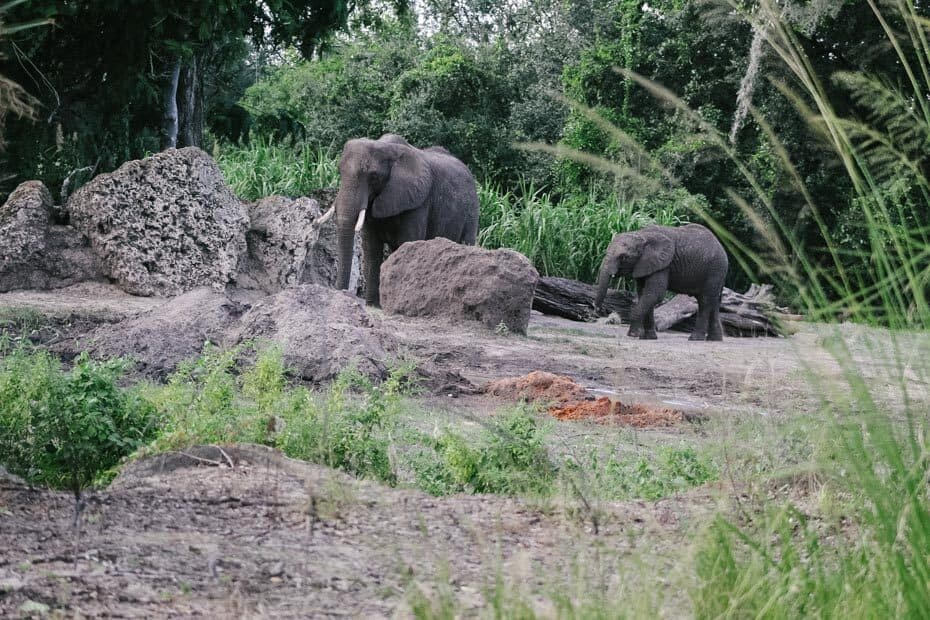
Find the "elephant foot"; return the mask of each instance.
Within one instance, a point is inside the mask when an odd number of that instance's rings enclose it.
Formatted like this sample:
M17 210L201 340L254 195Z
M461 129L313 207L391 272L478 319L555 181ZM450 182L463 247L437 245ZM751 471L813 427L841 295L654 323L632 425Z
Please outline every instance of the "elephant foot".
M716 334L708 334L707 339L707 341L722 341L723 339L723 334L718 334L714 333Z
M656 331L652 330L650 331L645 331L640 337L640 339L649 340L657 340L657 335Z
M627 335L631 338L642 338L644 333L642 327L630 327Z

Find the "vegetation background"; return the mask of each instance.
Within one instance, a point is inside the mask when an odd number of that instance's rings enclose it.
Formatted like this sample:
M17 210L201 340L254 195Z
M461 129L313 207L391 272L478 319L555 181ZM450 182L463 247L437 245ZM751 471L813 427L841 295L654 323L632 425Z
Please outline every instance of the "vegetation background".
M21 85L37 105L35 118L7 114L2 129L7 148L0 161L0 198L25 179L40 178L57 193L68 178L68 191L94 175L159 149L165 142L166 101L177 99L178 144L198 144L218 156L237 191L248 200L273 192L296 194L337 181L332 163L347 138L397 132L419 145L443 144L470 166L482 184L482 244L517 248L533 258L542 273L591 280L611 232L639 227L646 222L715 221L748 251L769 251L744 208L780 220L826 277L868 278L868 236L852 181L838 172L836 158L790 93L800 80L734 7L752 8L755 3L713 3L700 0L579 0L364 2L232 2L216 0L171 3L16 0L1 15L5 24L22 24L52 18L55 25L8 32L0 42L0 73ZM783 13L827 97L838 102L838 115L872 119L876 111L867 91L850 97L853 71L885 85L902 77L902 63L867 1L819 3L784 2ZM927 209L906 208L924 197L911 180L892 173L877 179L882 197L898 207L890 224L912 230L927 227ZM624 71L630 71L663 85L699 116L661 104ZM909 163L923 170L925 154L919 135L897 144ZM757 274L738 259L728 284L739 289ZM566 156L577 151L617 165L609 171ZM799 292L785 286L786 302L798 302ZM172 98L168 96L173 70L181 68ZM727 138L723 149L708 132L709 127ZM810 203L818 206L821 222L812 217Z

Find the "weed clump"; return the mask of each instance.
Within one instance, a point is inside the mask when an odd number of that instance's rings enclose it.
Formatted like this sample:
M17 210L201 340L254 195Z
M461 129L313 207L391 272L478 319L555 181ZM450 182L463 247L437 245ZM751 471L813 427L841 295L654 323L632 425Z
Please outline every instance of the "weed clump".
M59 361L46 352L20 346L0 359L0 460L13 472L34 483L72 490L76 495L140 447L153 439L158 428L155 407L132 391L118 385L127 366L123 360L93 361L85 353L78 357L71 372L63 371Z

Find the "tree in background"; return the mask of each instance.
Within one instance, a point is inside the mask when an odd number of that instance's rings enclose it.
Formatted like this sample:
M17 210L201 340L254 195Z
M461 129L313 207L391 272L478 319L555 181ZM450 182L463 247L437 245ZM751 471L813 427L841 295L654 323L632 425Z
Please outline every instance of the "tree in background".
M346 26L352 4L346 0L169 0L161 3L145 0L26 0L15 3L8 16L14 23L54 17L55 26L38 34L11 33L0 49L7 59L0 63L0 74L10 76L41 104L39 123L14 122L5 131L17 181L37 176L58 183L72 170L90 165L97 171L112 169L124 161L166 147L202 144L208 95L232 90L209 78L229 73L230 65L246 65L251 51L264 46L294 45L303 57L311 57L334 31Z

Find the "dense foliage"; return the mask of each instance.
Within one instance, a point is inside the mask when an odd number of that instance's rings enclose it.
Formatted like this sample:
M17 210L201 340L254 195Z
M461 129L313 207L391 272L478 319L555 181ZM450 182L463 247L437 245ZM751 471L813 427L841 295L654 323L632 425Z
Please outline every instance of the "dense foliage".
M878 200L892 230L927 232L926 190L917 179L926 167L920 123L909 93L891 97L880 85L898 83L919 64L913 52L864 42L914 30L895 10L883 23L866 2L781 2L783 24L838 118L870 118L891 140L882 151L873 135L856 137L881 160L874 181L880 193L863 198L848 175L837 173L837 158L815 116L821 111L790 62L755 18L766 2L733 5L699 0L589 0L567 3L554 0L426 2L246 2L142 3L27 0L14 3L5 21L29 23L51 16L57 25L29 33L11 32L0 46L0 74L13 78L41 103L37 120L9 118L3 134L9 144L0 195L27 178L41 177L56 191L65 177L79 169L75 182L161 147L165 138L166 68L181 66L178 96L182 145L190 122L204 125L210 141L294 145L296 164L314 165L323 151L335 155L347 138L397 131L419 146L442 144L469 164L484 186L499 188L502 197L535 187L566 213L600 211L597 221L615 222L612 204L641 211L638 222L661 221L671 201L678 207L675 216L716 225L736 258L729 283L740 287L751 279L777 280L789 302L803 303L802 292L789 279L814 264L826 280L868 288L872 281L870 226L859 203ZM487 243L532 248L528 230L518 239L502 235L500 226L483 234ZM780 245L794 249L787 263L771 256L780 250L758 230L760 224L778 231ZM540 262L543 271L588 278L592 270L568 262L562 269ZM195 106L185 113L186 70L196 65ZM582 244L603 248L602 230L596 226ZM637 83L635 73L668 90L661 96ZM280 186L252 180L248 194ZM920 2L909 9L921 20L929 10ZM562 252L546 247L536 253L564 258ZM517 218L526 225L538 219L527 211ZM304 179L324 179L319 169L303 175ZM299 191L288 183L280 191Z

